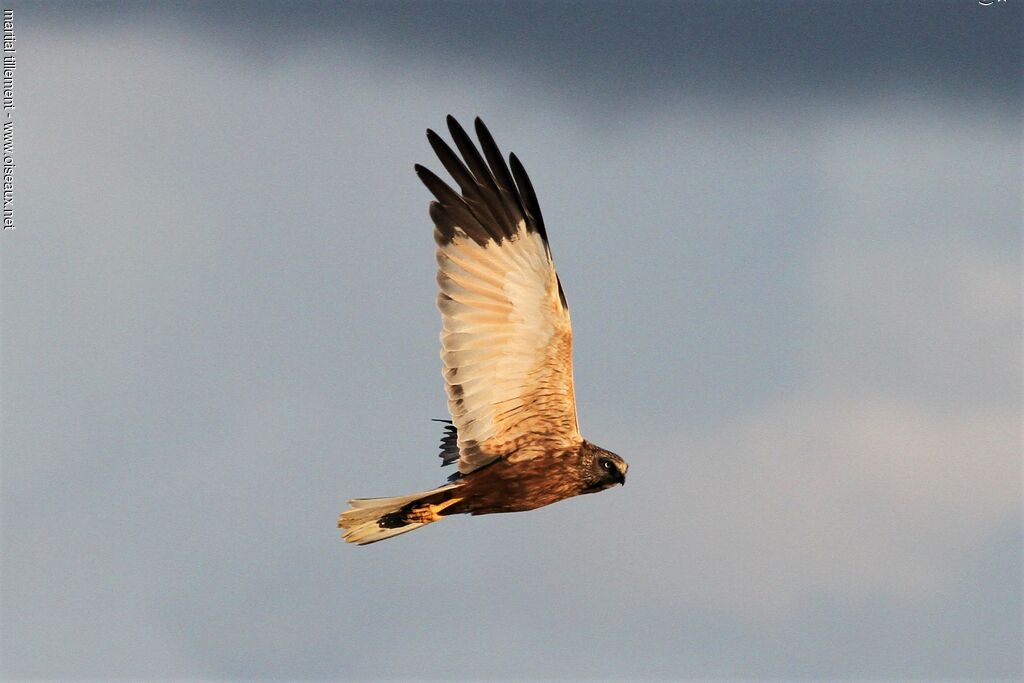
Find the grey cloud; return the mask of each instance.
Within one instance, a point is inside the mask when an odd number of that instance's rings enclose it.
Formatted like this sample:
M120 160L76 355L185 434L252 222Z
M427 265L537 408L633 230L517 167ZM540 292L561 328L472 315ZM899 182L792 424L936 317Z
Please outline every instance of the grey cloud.
M848 96L873 98L897 93L911 102L944 96L979 97L1019 106L1021 92L1019 79L1021 7L1011 2L988 8L969 1L951 0L939 2L688 2L600 3L348 2L306 2L283 7L273 3L149 3L134 6L88 3L69 11L64 3L23 8L44 23L70 26L85 21L102 26L126 22L153 25L228 45L245 59L269 66L313 46L364 45L382 62L424 61L457 77L475 68L531 78L573 101L581 98L630 115L641 115L652 97L715 94L757 100L799 95L825 101Z

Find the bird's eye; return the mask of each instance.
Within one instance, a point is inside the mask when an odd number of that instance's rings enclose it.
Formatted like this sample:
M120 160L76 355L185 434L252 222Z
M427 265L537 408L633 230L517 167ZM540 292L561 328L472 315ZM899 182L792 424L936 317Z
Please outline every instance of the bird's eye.
M607 470L611 470L612 466L612 462L610 460L604 459L606 460L602 460L601 464L603 468Z

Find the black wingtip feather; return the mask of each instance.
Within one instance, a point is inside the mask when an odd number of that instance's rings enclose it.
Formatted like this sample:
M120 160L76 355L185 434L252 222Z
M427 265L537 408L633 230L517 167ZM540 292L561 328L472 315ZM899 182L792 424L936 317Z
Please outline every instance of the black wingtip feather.
M526 209L531 216L538 232L546 243L548 242L545 227L537 198L531 182L523 165L515 154L511 153L509 159L512 173Z
M479 244L484 245L492 238L473 213L463 198L427 168L417 164L414 167L419 178L436 198L438 202L430 204L430 214L435 221L436 226L442 230L448 240L453 238L456 227Z
M500 243L506 235L500 211L496 213L487 197L487 188L481 186L479 182L446 142L432 130L428 130L428 141L438 158L460 188L463 200L474 217L493 240Z
M515 233L520 211L504 200L495 182L495 177L472 140L456 119L449 115L448 126L451 136L463 158L466 166L473 177L475 186L473 190L475 198L484 204L495 222L499 236L498 241L503 237L511 238Z
M480 117L475 117L474 126L479 142L479 150L456 119L448 113L446 123L462 159L458 157L449 145L432 129L427 129L427 141L462 192L458 193L428 169L418 164L414 167L417 174L438 201L429 208L444 244L455 237L457 228L483 246L489 241L499 242L514 235L520 221L524 221L527 231L539 234L545 244L549 242L534 189L522 164L513 153L506 162L486 125Z

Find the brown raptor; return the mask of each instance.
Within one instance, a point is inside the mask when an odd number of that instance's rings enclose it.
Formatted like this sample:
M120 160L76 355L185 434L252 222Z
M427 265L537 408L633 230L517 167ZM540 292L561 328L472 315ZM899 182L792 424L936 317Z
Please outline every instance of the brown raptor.
M442 442L442 465L458 460L458 470L444 486L428 491L390 498L354 499L339 520L346 541L365 545L416 529L452 514L486 514L530 510L581 494L597 492L624 482L628 465L621 457L588 442L579 434L573 386L571 325L566 299L557 275L536 195L524 168L513 153L507 164L484 123L477 117L475 127L482 154L458 122L450 115L446 122L461 158L432 130L426 131L429 143L459 188L459 193L423 166L414 166L417 174L437 200L429 205L437 248L438 306L442 314L441 353L451 419Z

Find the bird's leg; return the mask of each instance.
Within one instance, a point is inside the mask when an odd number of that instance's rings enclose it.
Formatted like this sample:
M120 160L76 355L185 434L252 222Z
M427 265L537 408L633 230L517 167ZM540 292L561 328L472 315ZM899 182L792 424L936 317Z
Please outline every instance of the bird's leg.
M426 524L436 521L442 517L441 513L447 508L462 500L462 498L453 497L446 501L436 504L428 504L416 507L411 510L404 516L407 523L417 523Z

